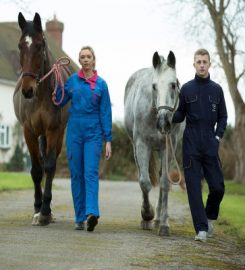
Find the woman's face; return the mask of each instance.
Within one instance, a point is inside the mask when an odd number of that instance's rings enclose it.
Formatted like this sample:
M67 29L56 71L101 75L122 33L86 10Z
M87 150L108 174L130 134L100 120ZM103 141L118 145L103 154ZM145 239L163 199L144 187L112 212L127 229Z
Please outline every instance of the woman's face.
M90 50L86 49L82 50L81 49L79 56L79 61L82 66L82 69L86 71L89 71L94 69L95 64L95 60L93 56L93 55Z

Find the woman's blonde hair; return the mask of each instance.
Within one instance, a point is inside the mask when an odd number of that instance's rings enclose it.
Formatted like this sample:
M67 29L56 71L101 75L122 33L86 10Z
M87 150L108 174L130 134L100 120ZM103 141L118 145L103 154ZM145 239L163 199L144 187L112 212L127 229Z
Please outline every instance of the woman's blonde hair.
M79 54L79 58L80 56L81 51L85 50L89 50L93 56L94 60L94 67L95 69L96 62L96 58L95 53L92 47L90 46L83 46L80 51Z

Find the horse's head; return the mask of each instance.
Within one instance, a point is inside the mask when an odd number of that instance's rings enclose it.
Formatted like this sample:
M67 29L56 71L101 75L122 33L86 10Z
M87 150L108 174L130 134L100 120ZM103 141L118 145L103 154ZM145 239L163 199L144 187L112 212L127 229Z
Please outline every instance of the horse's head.
M154 71L152 87L153 98L153 102L156 109L157 115L157 129L162 133L167 133L171 131L171 123L173 114L178 104L179 87L177 78L176 77L176 72L175 65L176 61L174 53L171 50L166 60L156 52L154 53L153 58L153 63Z
M42 29L40 14L36 13L35 14L33 21L26 21L24 17L20 11L18 17L18 23L22 33L18 46L20 51L20 62L22 69L22 77L21 86L22 92L25 98L30 99L35 96L39 78L41 74L44 63L45 55L45 41Z

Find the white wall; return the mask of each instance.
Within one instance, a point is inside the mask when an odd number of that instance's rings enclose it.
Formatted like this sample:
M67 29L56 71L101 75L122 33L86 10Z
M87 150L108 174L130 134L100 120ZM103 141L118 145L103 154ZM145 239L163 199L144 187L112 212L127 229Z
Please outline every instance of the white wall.
M12 129L15 124L17 120L14 112L13 101L13 95L16 83L14 82L0 79L0 124L9 125L10 127L10 148L6 149L1 149L0 147L0 163L7 162L8 162L12 155L14 150L15 144L12 139Z

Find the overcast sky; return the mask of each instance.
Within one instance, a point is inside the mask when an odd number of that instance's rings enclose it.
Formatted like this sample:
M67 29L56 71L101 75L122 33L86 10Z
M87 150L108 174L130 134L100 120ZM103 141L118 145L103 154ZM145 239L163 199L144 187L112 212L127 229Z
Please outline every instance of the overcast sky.
M17 21L18 12L21 11L27 20L32 20L36 11L40 14L44 28L47 20L51 20L55 14L58 20L64 22L63 43L63 50L78 64L78 54L81 47L85 45L90 45L94 48L97 59L96 69L98 70L98 74L106 80L109 88L112 103L113 117L114 121L123 121L124 114L123 101L125 84L132 73L141 68L152 66L152 57L155 51L166 57L171 49L175 54L177 62L177 75L181 84L193 78L194 74L193 61L193 54L196 49L200 47L204 47L211 50L213 44L209 44L206 39L204 44L197 44L194 39L186 36L184 25L184 18L188 17L188 14L175 14L168 5L164 5L165 0L71 0L67 1L55 0L13 0L9 1L5 0L0 0L0 21ZM229 114L228 122L234 124L234 111L229 93L224 82L218 74L220 71L210 68L211 78L223 86Z

